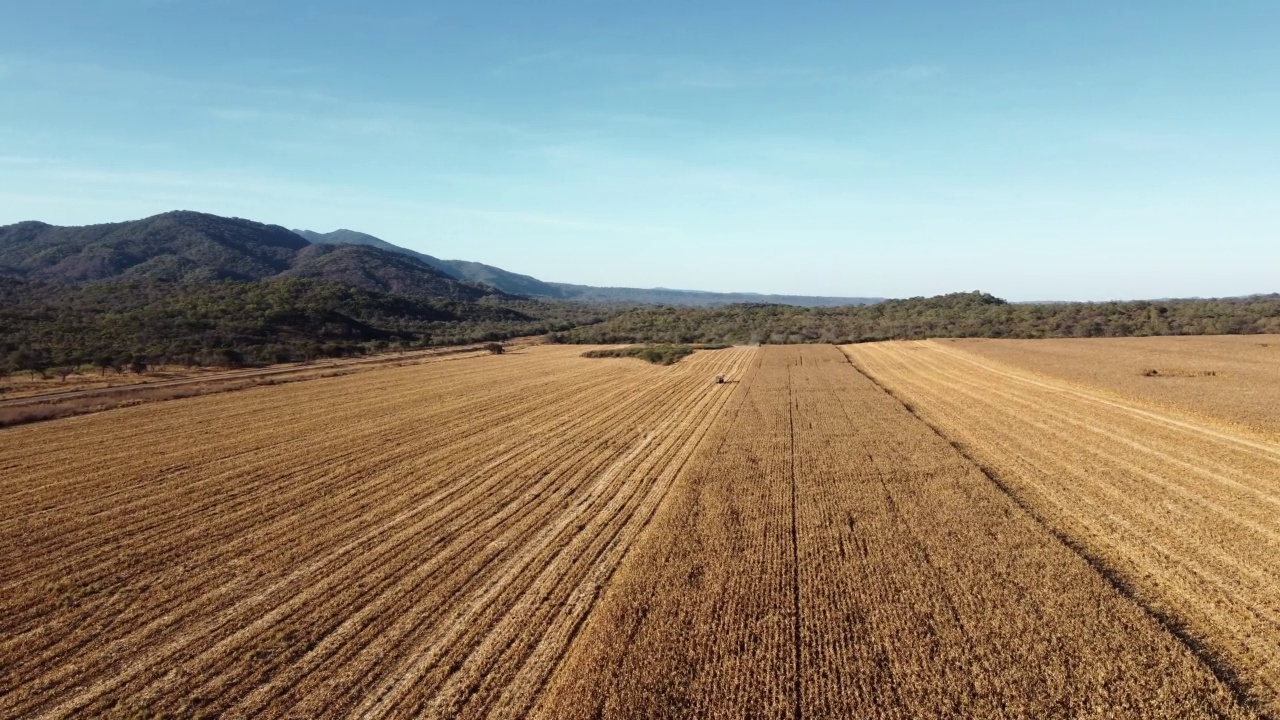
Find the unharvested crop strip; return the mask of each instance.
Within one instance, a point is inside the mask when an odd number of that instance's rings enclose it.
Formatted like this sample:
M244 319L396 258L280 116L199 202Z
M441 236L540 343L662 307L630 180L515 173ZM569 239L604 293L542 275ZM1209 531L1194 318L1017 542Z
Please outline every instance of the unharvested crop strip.
M799 720L803 720L804 704L802 660L802 615L798 523L797 519L798 503L796 468L795 415L794 387L792 381L792 368L788 365L787 372L789 450L789 473L791 521L792 578L793 598L794 706L795 717Z

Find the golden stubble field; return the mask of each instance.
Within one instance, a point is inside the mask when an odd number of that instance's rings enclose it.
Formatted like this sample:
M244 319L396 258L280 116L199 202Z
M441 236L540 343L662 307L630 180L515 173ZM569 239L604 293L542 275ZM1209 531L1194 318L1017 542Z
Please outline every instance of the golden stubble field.
M848 364L839 350L830 346L764 347L756 371L747 376L703 455L678 479L666 507L614 580L551 681L535 716L561 718L767 717L772 718L1060 718L1245 717L1227 690L1175 637L1115 589L940 437Z
M1103 390L1214 422L1224 422L1265 434L1280 442L1280 335L1239 335L1048 340L956 340L940 341L979 356L1089 387L1093 391Z
M1034 385L1020 392L1050 394L1014 404L1012 378L984 376L989 358L927 344L839 349L828 346L743 348L698 353L672 367L578 357L584 348L547 346L124 409L0 431L0 717L723 717L1046 718L1253 717L1238 695L1242 686L1267 710L1265 652L1280 634L1238 614L1247 602L1268 608L1268 516L1250 504L1269 493L1267 447L1218 427L1222 456L1151 448L1123 485L1107 479L1107 445L1052 485L1026 467L983 472L1002 445L982 446L965 435L1049 423L1026 409L1070 400L1069 393ZM1101 407L1068 405L1069 420L1115 429L1128 459L1152 434L1110 393ZM952 395L973 375L996 406ZM1049 376L1000 363L998 370L1051 383ZM1228 544L1206 525L1217 516L1233 530ZM1176 476L1198 478L1200 490L1175 491ZM1054 427L1034 440L1067 449ZM908 402L909 409L856 368L855 363ZM1209 593L1220 580L1245 599Z
M1280 409L1280 354L1273 350L1274 336L1224 338L1165 338L1071 341L937 341L850 346L845 349L856 364L910 406L978 463L1030 512L1093 561L1236 685L1268 716L1280 718L1280 444L1271 438ZM1163 369L1165 377L1145 373Z
M475 358L145 406L7 430L0 434L0 717L132 715L445 717L522 715L602 588L733 391L709 382L716 373L740 374L754 352L734 350L699 355L673 368L578 358L581 348L536 348L504 356Z

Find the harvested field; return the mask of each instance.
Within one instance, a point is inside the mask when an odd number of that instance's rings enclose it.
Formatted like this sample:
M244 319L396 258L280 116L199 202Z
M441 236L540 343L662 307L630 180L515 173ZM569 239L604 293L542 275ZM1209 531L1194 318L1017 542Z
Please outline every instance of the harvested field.
M855 362L990 471L1031 512L1111 573L1131 594L1180 633L1267 716L1280 718L1280 444L1227 421L1269 430L1272 426L1260 411L1275 394L1276 364L1259 359L1266 348L1234 354L1235 344L1267 341L1256 338L1090 342L1067 347L1067 342L985 343L918 342L852 346L846 349ZM1131 377L1135 353L1171 365L1196 366L1209 356L1226 373L1205 379L1221 383L1200 394L1167 391L1147 377ZM1232 376L1251 364L1254 375Z
M0 431L0 717L79 717L109 715L454 717L523 715L605 584L736 387L712 384L715 373L740 374L753 350L701 353L667 369L627 360L581 360L582 348L535 348L508 355L401 368L132 408Z
M678 479L667 502L629 560L620 568L536 707L535 716L553 718L634 717L892 718L1245 717L1228 691L1192 653L1028 514L947 443L854 369L831 347L766 347L693 466Z
M1223 421L1268 434L1273 439L1280 440L1280 336L1272 335L1076 339L1066 340L948 340L959 349L1020 368L1079 383L1203 418Z
M28 383L26 387L9 394L0 392L0 428L85 414L146 403L240 390L261 385L273 385L343 375L401 365L459 359L488 352L484 347L475 345L435 348L362 357L303 363L292 363L234 370L203 368L149 371L147 375L73 376L70 382L59 384L46 380ZM514 348L538 344L536 338L518 338L505 345Z
M698 353L673 366L579 357L582 347L541 346L510 353L374 370L347 376L127 408L0 431L0 717L521 717L1244 718L1253 716L1190 648L1107 580L979 469L829 346L740 348ZM1236 563L1229 571L1261 588L1261 574ZM1220 553L1262 549L1247 536Z

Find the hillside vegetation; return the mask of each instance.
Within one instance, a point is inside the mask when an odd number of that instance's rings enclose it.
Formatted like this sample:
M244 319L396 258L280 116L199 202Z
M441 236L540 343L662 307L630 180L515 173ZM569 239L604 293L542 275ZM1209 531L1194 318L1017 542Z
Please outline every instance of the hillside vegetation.
M547 283L532 277L515 273L493 266L465 260L444 260L390 243L371 235L351 230L342 229L327 233L322 233L306 230L294 231L314 243L333 245L360 245L378 248L416 259L455 279L471 283L481 284L505 293L533 297L556 299L566 299L570 296L552 283Z
M637 358L653 364L662 365L672 365L698 350L707 350L724 349L728 347L724 345L644 345L592 350L583 353L583 357L590 358Z
M411 296L475 302L487 297L506 295L481 286L458 282L448 276L425 267L421 262L396 254L369 247L350 245L311 245L300 251L295 257L293 266L276 277L283 278L302 278L334 280L350 286L372 291Z
M540 302L456 278L401 249L379 241L314 244L292 230L247 220L181 211L130 222L65 228L30 221L0 228L0 375L20 370L40 374L54 368L163 364L242 365L355 354L389 348L477 342L566 330L623 311L584 304ZM349 241L359 233L339 236Z
M182 283L204 283L230 280L250 281L292 277L335 280L366 290L474 301L501 293L488 286L465 283L417 259L381 247L348 245L315 245L291 230L248 220L180 210L130 222L64 228L31 221L0 228L0 275L67 283L149 280Z
M524 301L474 303L411 297L365 290L333 280L293 279L187 284L137 280L77 286L0 277L0 373L19 371L41 372L59 366L99 365L113 368L139 360L145 363L224 365L279 362L363 353L393 347L414 347L499 340L517 336L542 334L604 319L606 310L586 305Z
M1280 333L1280 294L1238 299L1036 304L1013 304L984 293L976 292L881 302L873 305L817 308L759 304L747 304L713 308L640 308L619 315L601 323L553 336L559 342L592 344L609 343L851 343L884 340L938 337L1031 338Z

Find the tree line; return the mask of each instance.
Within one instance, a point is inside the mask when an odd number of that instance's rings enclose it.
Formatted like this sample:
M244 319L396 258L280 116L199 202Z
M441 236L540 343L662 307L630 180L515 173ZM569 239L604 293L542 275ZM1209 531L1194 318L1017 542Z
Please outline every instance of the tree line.
M357 355L395 349L496 342L524 335L544 335L551 342L592 344L711 345L749 343L844 343L939 337L1034 338L1280 333L1280 294L1236 299L1016 304L979 292L889 301L864 306L806 307L766 304L736 304L713 308L659 307L490 297L474 302L409 297L363 289L332 280L288 279L184 283L144 280L78 285L0 277L0 375L22 372L48 377L93 368L100 372L144 371L154 364L234 367Z
M145 371L150 364L233 367L356 355L387 350L500 341L514 337L559 332L600 321L625 309L575 303L514 300L470 302L416 298L364 290L331 280L281 279L203 283L176 283L151 280L75 285L0 277L0 374L26 372L46 376L90 368L103 372Z
M1043 338L1280 333L1280 294L1235 299L1022 304L1009 302L985 293L975 292L880 302L874 305L814 308L764 304L742 304L711 308L649 308L632 310L589 326L552 334L549 339L556 342L596 344L627 343L689 344L694 343L846 343L938 337Z

